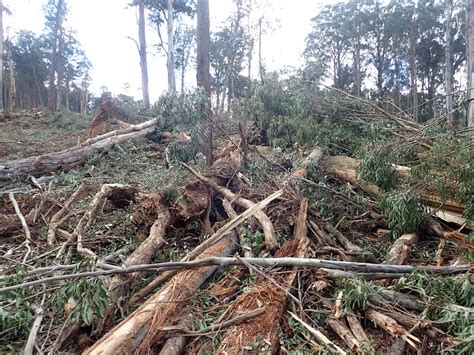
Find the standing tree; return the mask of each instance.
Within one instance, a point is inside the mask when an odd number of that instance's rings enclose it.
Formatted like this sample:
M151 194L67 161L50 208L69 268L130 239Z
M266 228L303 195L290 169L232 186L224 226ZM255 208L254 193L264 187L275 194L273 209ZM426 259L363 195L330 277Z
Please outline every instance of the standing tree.
M167 28L168 40L167 63L168 75L168 90L173 93L176 92L175 66L174 49L174 41L175 33L174 35L173 6L174 0L167 0L168 14L168 24Z
M47 26L51 31L50 35L51 45L51 53L50 71L48 87L48 110L53 113L56 109L56 89L55 85L56 75L59 59L59 47L62 24L67 10L64 0L49 0L46 8L47 12L46 18L47 20Z
M453 63L452 48L452 43L451 28L453 9L453 0L446 0L446 30L445 37L446 35L445 52L445 80L446 102L446 106L448 118L448 125L452 127L454 125L452 109L453 107L453 100L452 93L453 95L452 83L453 79L452 68Z
M149 11L149 19L150 23L156 26L159 42L157 46L159 51L161 51L167 56L168 89L172 92L176 92L176 85L175 72L177 64L175 58L178 55L175 43L177 35L174 24L181 20L183 16L193 17L195 13L195 0L145 0L145 5ZM166 36L167 38L167 44L162 33L162 25L167 24Z
M468 69L467 73L468 91L469 104L467 122L467 127L474 127L474 64L474 0L466 0L466 14L467 34L467 38L466 55L468 63Z
M211 93L210 62L209 56L210 48L210 30L209 7L209 0L198 0L197 5L197 57L196 61L197 67L196 77L197 81L197 86L202 88L210 99ZM204 132L206 132L205 141L206 139L205 155L208 166L212 165L213 158L212 151L212 124L210 113L210 111Z
M185 74L190 64L190 61L194 61L194 58L191 57L195 50L196 38L195 39L196 33L195 28L189 26L182 23L179 23L176 30L174 45L175 54L175 65L176 69L180 71L181 89L181 94L184 95Z
M3 19L3 11L4 7L3 4L3 0L0 0L0 110L4 110L3 91L3 64L4 40Z
M138 7L139 17L138 21L139 33L139 49L140 63L142 83L143 103L145 109L149 109L150 105L149 92L148 78L147 55L146 48L145 25L145 7L144 0L138 0Z

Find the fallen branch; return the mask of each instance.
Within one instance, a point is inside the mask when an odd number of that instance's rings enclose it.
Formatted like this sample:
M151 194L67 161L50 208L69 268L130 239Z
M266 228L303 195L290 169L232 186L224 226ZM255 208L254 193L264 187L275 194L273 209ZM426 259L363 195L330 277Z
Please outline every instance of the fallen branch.
M316 340L317 342L325 346L330 352L335 353L342 355L347 355L347 353L329 339L322 333L305 322L301 319L295 314L289 311L287 312L297 321L307 329L310 333Z
M43 307L46 297L46 293L44 293L42 299L40 306L35 306L34 308L36 316L29 334L26 345L25 345L23 353L25 355L32 355L36 340L37 336L37 334L41 325L43 318Z
M118 268L111 265L112 269L103 271L95 271L61 275L0 288L0 293L50 282L71 279L86 277L93 277L118 274L123 273L131 273L141 271L156 271L179 270L213 266L221 267L234 266L241 266L247 263L254 266L267 267L290 267L294 266L312 268L324 268L338 270L350 270L369 273L374 272L381 272L389 274L407 274L418 271L433 274L443 275L464 273L470 271L471 265L457 265L437 267L435 266L423 266L401 265L377 264L318 259L291 257L257 258L207 257L202 259L190 261L170 262L140 265L135 265L125 268Z
M243 207L248 209L255 205L255 203L251 201L241 197L237 196L229 190L221 186L220 186L210 179L203 176L197 172L192 168L183 162L182 165L200 180L211 187L213 189L227 199ZM268 250L274 250L278 245L275 232L272 224L270 220L266 214L262 211L258 211L255 215L255 217L260 223L262 227L265 238L266 246Z
M55 235L56 231L59 226L61 221L61 217L63 216L64 212L66 212L77 197L84 189L85 185L80 185L70 197L64 204L63 208L53 215L51 219L49 229L48 227L47 242L49 246L53 245L55 239Z
M28 243L32 243L31 235L30 231L26 222L25 218L21 212L18 205L13 193L9 193L9 197L14 207L15 211L21 222L23 229L25 233L25 238Z

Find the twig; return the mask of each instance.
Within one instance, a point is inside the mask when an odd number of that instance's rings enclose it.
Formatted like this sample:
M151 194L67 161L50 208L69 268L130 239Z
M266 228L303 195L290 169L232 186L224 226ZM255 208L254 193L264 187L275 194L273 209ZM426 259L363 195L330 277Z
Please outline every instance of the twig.
M198 331L191 331L183 330L185 336L200 336L207 335L210 333L215 332L228 327L239 323L256 317L264 313L265 309L263 308L259 308L252 311L242 315L238 316L226 321L206 327ZM170 328L165 328L164 330L181 330L183 329Z
M122 273L131 273L141 271L154 271L179 270L211 266L223 267L243 265L244 262L255 266L270 267L289 267L293 266L334 269L337 270L349 270L360 271L369 273L374 272L384 272L389 274L394 273L405 274L420 271L433 274L450 274L461 273L469 271L471 266L467 265L446 266L442 267L380 264L328 260L305 258L281 257L283 258L244 258L222 257L208 257L202 259L190 261L168 262L151 264L135 265L125 268L119 268L109 265L113 269L102 271L93 271L62 275L52 277L0 288L0 293L45 283L62 280L86 277L94 277L110 275Z
M32 243L30 231L27 224L25 219L19 208L18 204L14 196L14 193L10 192L9 197L14 207L16 213L20 220L23 227L25 233L25 237L29 244L31 241Z
M333 353L337 353L341 355L347 355L347 353L342 349L335 344L322 333L305 322L293 313L289 311L288 312L289 314L309 331L312 336L320 343L321 343L327 347L327 349Z
M39 307L35 306L33 308L35 309L36 317L34 321L28 337L27 343L26 343L23 354L26 355L31 355L33 354L33 350L36 342L37 334L42 322L43 318L43 310L42 308L44 304L46 296L44 292L41 303Z

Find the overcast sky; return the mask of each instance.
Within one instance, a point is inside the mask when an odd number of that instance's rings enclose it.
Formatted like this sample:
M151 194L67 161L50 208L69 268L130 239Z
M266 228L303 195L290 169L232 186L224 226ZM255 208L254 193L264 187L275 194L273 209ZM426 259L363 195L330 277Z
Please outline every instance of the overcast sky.
M69 6L68 25L77 31L77 37L92 64L92 91L97 94L103 85L115 94L123 92L126 82L130 85L129 95L140 97L140 88L141 84L138 53L135 45L128 37L137 38L136 8L126 8L130 0L66 0ZM263 37L263 57L269 70L279 69L288 66L298 66L301 62L301 55L304 48L304 40L310 29L310 19L317 14L323 3L336 2L332 0L271 0L271 9L267 10L267 17L280 20L278 25ZM43 29L44 19L42 7L47 0L4 0L5 5L9 7L13 14L5 18L6 35L12 36L20 29L30 30L39 33ZM156 31L150 27L147 31L149 76L151 100L155 101L167 86L166 59L155 51L152 45L157 42ZM211 32L217 30L234 9L232 0L210 0ZM187 83L192 85L194 80L191 73Z

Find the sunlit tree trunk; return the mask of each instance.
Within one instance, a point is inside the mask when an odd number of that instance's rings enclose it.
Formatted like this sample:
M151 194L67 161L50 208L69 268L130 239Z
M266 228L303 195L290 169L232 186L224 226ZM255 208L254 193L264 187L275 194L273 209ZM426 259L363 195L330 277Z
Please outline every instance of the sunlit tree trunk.
M171 92L176 92L175 66L174 49L174 29L173 10L173 6L174 0L167 0L168 14L167 28L168 38L168 44L167 59L168 81L168 90Z
M148 78L147 57L146 48L145 25L145 7L144 0L140 0L138 5L139 17L138 25L139 29L139 49L140 63L142 83L143 104L145 109L149 109L150 105L149 92Z

